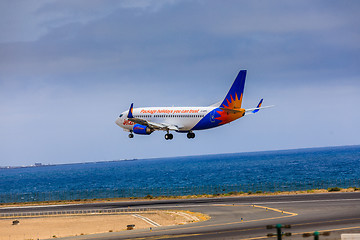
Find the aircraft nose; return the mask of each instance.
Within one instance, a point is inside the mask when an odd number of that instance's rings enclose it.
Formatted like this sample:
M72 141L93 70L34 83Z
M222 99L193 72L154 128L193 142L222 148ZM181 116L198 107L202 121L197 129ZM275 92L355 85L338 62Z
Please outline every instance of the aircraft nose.
M121 119L122 118L118 117L115 122L118 126L121 126Z

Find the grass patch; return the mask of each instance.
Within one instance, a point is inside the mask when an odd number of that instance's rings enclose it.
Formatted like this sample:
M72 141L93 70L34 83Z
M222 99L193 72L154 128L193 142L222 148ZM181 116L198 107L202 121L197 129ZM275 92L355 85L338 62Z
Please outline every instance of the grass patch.
M331 187L333 188L328 188L328 192L332 192L341 191L341 188L335 187Z

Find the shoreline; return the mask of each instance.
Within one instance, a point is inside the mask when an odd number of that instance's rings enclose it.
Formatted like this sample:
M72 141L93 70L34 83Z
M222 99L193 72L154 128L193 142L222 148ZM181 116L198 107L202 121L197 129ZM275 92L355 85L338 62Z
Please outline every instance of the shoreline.
M61 200L53 201L28 202L18 203L0 203L0 208L16 207L37 206L59 205L78 204L90 204L94 203L115 202L141 201L171 200L182 199L194 199L209 198L232 197L238 197L261 196L274 196L281 195L320 194L328 193L349 192L356 192L360 191L360 188L354 187L346 188L342 188L335 187L327 189L315 189L298 191L270 192L264 192L260 191L243 193L245 192L233 192L218 194L207 194L195 195L173 196L156 196L148 195L145 197L116 198L92 199Z

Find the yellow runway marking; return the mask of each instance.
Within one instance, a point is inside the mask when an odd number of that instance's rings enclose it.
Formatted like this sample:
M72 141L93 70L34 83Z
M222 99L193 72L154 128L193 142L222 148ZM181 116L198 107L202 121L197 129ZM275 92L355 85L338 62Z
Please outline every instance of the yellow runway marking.
M284 218L292 217L298 215L297 213L286 212L279 209L271 208L266 207L257 205L213 205L216 206L244 206L253 207L271 210L272 211L283 213L289 215L276 217L258 219L250 220L241 220L243 221L224 223L216 224L201 226L196 226L181 228L176 228L160 230L153 229L153 232L157 233L166 231L177 230L184 230L198 228L221 226L243 223L270 220ZM176 238L190 236L196 236L200 235L215 234L213 233L203 233L201 234L187 234L173 235L155 236L143 237L127 238L130 239L149 239L147 240L155 239L172 238ZM224 231L227 232L236 232L254 230L261 229L263 228L250 228L248 229L237 230L229 231ZM217 232L222 234L222 231Z
M278 209L257 205L249 205L252 207L260 208L281 213L288 215L284 216L278 217L259 219L251 220L239 222L234 222L219 224L208 225L204 226L181 228L182 230L187 229L199 228L217 226L221 226L241 223L250 222L261 221L273 219L285 218L290 217L296 216L299 214L295 213L289 212ZM128 238L131 239L135 239L152 240L170 238L177 238L195 236L201 236L213 234L227 232L225 233L236 232L242 232L246 231L264 229L262 228L250 228L246 229L227 231L221 231L209 233L202 233L186 234L172 235L154 236L134 238ZM352 220L359 220L360 218L350 218L352 219L329 220L330 221L313 222L298 224L292 224L292 226L301 226L321 223L325 223L345 221ZM353 227L342 228L332 229L327 229L317 230L320 232L324 232L326 231L331 232L355 229L360 229L360 226ZM273 238L275 237L260 236L258 237L244 238L238 240L251 240L262 239ZM305 233L309 233L310 231L302 232L292 233L292 235L301 235ZM214 206L250 206L248 205L219 205ZM172 230L181 230L177 229L169 229L165 230L160 230L156 232L159 232Z
M319 232L323 232L327 231L325 232L337 231L348 230L352 229L356 229L360 228L360 226L357 226L355 227L340 228L336 229L327 229L319 230ZM297 235L305 233L309 233L307 232L302 232L300 233L295 233L292 235Z
M360 229L360 226L355 226L357 227L340 228L336 229L326 229L320 230L317 232L327 232L338 231L347 230L356 229ZM249 238L239 239L240 240L252 240L259 239L270 238L272 237L262 236L260 237ZM312 232L310 231L306 231L308 232L304 232L292 233L292 235L303 235L301 234ZM307 225L311 223L306 223L308 224L295 224L298 225ZM324 221L327 222L329 221Z
M226 232L226 233L233 232L239 232L244 231L255 230L264 229L262 228L250 228L248 229L237 230L229 231L220 231L213 233L215 232L209 233L201 233L187 234L171 235L155 236L143 237L127 238L129 239L133 239L140 240L144 239L149 240L156 239L173 238L187 237L192 236L198 236L203 235L216 234Z
M299 214L295 213L293 213L285 211L278 209L268 207L257 205L250 205L251 206L253 207L266 209L267 210L271 210L277 212L279 212L283 214L287 214L295 216ZM232 207L241 206L249 206L249 205L241 205L231 204L232 205L228 204L217 204L213 206L234 206Z
M254 207L261 208L265 208L265 209L274 211L282 213L287 214L294 216L298 215L297 213L293 213L285 211L278 209L266 207L257 205L253 205Z
M350 220L359 220L360 218L349 218L351 219L346 219L332 220L317 222L312 222L301 224L292 224L292 226L296 226L307 225L320 223L333 222L345 221Z

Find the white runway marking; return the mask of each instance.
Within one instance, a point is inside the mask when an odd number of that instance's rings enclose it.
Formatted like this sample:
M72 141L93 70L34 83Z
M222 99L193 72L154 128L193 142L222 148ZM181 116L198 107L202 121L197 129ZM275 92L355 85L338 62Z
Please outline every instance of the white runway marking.
M152 225L156 227L162 226L161 225L152 220L148 218L137 214L133 214L132 216L139 218Z

